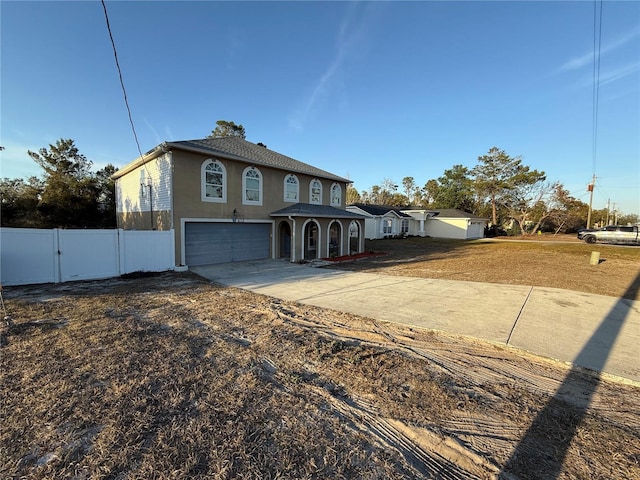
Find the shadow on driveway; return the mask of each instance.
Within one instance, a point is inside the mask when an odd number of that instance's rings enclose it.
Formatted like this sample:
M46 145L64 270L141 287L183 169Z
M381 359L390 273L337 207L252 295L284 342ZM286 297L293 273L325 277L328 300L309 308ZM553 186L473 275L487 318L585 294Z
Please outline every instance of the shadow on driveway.
M601 372L604 368L612 348L627 317L621 317L616 311L627 304L621 297L584 346L573 362L573 366L563 382L554 395L539 413L512 453L501 472L500 478L510 478L506 474L514 474L523 478L534 478L557 479L561 473L568 449L585 417L591 402L601 380ZM583 395L581 404L569 410L563 397L564 392L574 389L578 386ZM640 290L640 274L628 287L623 297L632 299ZM593 367L595 378L590 381L585 381L585 372L575 365L584 364L587 359ZM626 312L632 311L627 307Z

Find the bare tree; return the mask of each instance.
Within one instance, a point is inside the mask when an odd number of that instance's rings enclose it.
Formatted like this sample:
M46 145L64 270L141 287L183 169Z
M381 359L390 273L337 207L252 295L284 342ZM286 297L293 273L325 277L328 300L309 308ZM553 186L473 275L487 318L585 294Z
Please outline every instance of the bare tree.
M510 218L517 222L522 235L530 235L538 231L542 223L554 213L559 207L559 197L556 195L560 186L558 183L552 183L541 181L534 183L527 183L522 185L515 189L509 194L510 198L508 211Z

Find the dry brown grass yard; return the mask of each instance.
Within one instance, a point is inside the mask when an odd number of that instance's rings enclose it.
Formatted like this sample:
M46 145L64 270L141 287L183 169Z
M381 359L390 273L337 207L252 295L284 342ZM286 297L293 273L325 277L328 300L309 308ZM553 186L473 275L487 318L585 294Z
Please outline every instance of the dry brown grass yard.
M65 284L5 288L3 295L14 324L1 334L0 477L14 479L148 479L199 478L228 479L487 479L640 479L640 387L607 379L511 349L283 301L209 283L188 272ZM638 274L640 249L601 248L605 262L596 267L582 267L592 246L572 245L537 246L521 243L436 242L407 240L387 243L388 255L340 265L344 268L371 269L474 280L528 282L619 295ZM585 271L615 278L611 281L578 279ZM547 268L538 269L535 259L548 259Z
M604 295L640 300L639 288L632 288L640 285L640 246L587 245L576 240L574 236L534 236L472 241L461 241L415 238L366 241L367 251L383 252L387 253L361 261L339 264L338 268L406 276L552 287ZM592 250L600 252L600 265L594 266L588 264ZM629 298L627 290L635 291L633 298Z

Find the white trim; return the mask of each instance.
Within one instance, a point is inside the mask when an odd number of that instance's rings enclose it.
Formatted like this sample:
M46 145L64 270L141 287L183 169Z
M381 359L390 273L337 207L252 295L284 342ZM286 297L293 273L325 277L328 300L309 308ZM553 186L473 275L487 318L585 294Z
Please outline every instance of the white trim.
M330 252L331 230L331 226L335 223L338 225L339 229L338 248L339 246L338 256L342 256L343 254L344 227L342 223L338 219L334 219L329 222L327 230L327 238L326 242L327 252L327 256L329 256Z
M335 182L331 185L330 190L330 205L336 207L340 207L342 204L342 188L340 184L336 182ZM334 201L334 189L337 188L339 192L339 197L337 202Z
M373 215L357 206L353 205L349 205L344 209L350 212L359 214L365 216L369 218L374 218L374 215Z
M381 226L380 233L383 235L393 235L395 230L395 223L394 219L389 217L385 215L385 216L381 217L380 228ZM387 222L389 222L389 232L384 231L386 226L387 226Z
M400 221L400 234L409 234L410 226L409 218L401 218ZM406 231L404 231L404 227L406 223Z
M310 181L309 186L309 203L312 204L322 205L323 187L322 183L318 178L314 178ZM317 201L313 201L313 186L315 182L318 182L320 188L318 189L320 190L319 195L319 200Z
M261 172L257 167L253 166L249 166L243 170L242 177L242 204L247 205L254 205L261 206L263 203L263 199L264 181L263 176ZM246 192L247 188L246 183L247 175L249 171L253 171L257 172L259 183L258 193L258 197L259 197L257 201L251 200L247 200L246 196Z
M358 242L357 253L360 253L364 251L364 242L365 236L364 225L360 224L360 220L350 220L347 232L348 240L348 253L351 254L351 226L355 225L357 229L357 236Z
M307 239L305 233L306 227L308 223L312 222L316 225L318 237L316 243L316 259L320 258L320 251L322 232L319 222L315 218L312 218L305 220L302 226L302 237L303 235L302 244L302 257L301 259L305 260L305 250L308 244Z
M287 203L295 203L299 202L300 194L300 180L294 173L290 173L285 175L283 182L283 201ZM296 182L296 194L295 199L291 199L287 198L287 187L289 178L294 178Z

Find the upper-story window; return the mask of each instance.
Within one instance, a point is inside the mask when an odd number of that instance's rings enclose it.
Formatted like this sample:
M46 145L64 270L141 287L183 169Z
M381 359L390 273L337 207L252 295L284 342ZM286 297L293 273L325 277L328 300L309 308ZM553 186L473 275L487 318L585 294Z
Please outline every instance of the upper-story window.
M284 184L284 202L299 202L299 182L297 177L293 174L285 175Z
M342 190L340 184L336 183L334 183L331 187L331 199L330 201L332 206L340 206L342 201Z
M201 186L201 197L202 201L213 202L226 202L227 189L226 186L226 170L223 164L217 160L209 159L202 163L201 172L202 181Z
M321 182L317 179L313 179L310 184L310 191L309 195L310 201L309 203L314 204L322 204L322 186Z
M259 170L254 167L247 167L243 173L243 204L258 205L262 205L263 191L262 176Z

